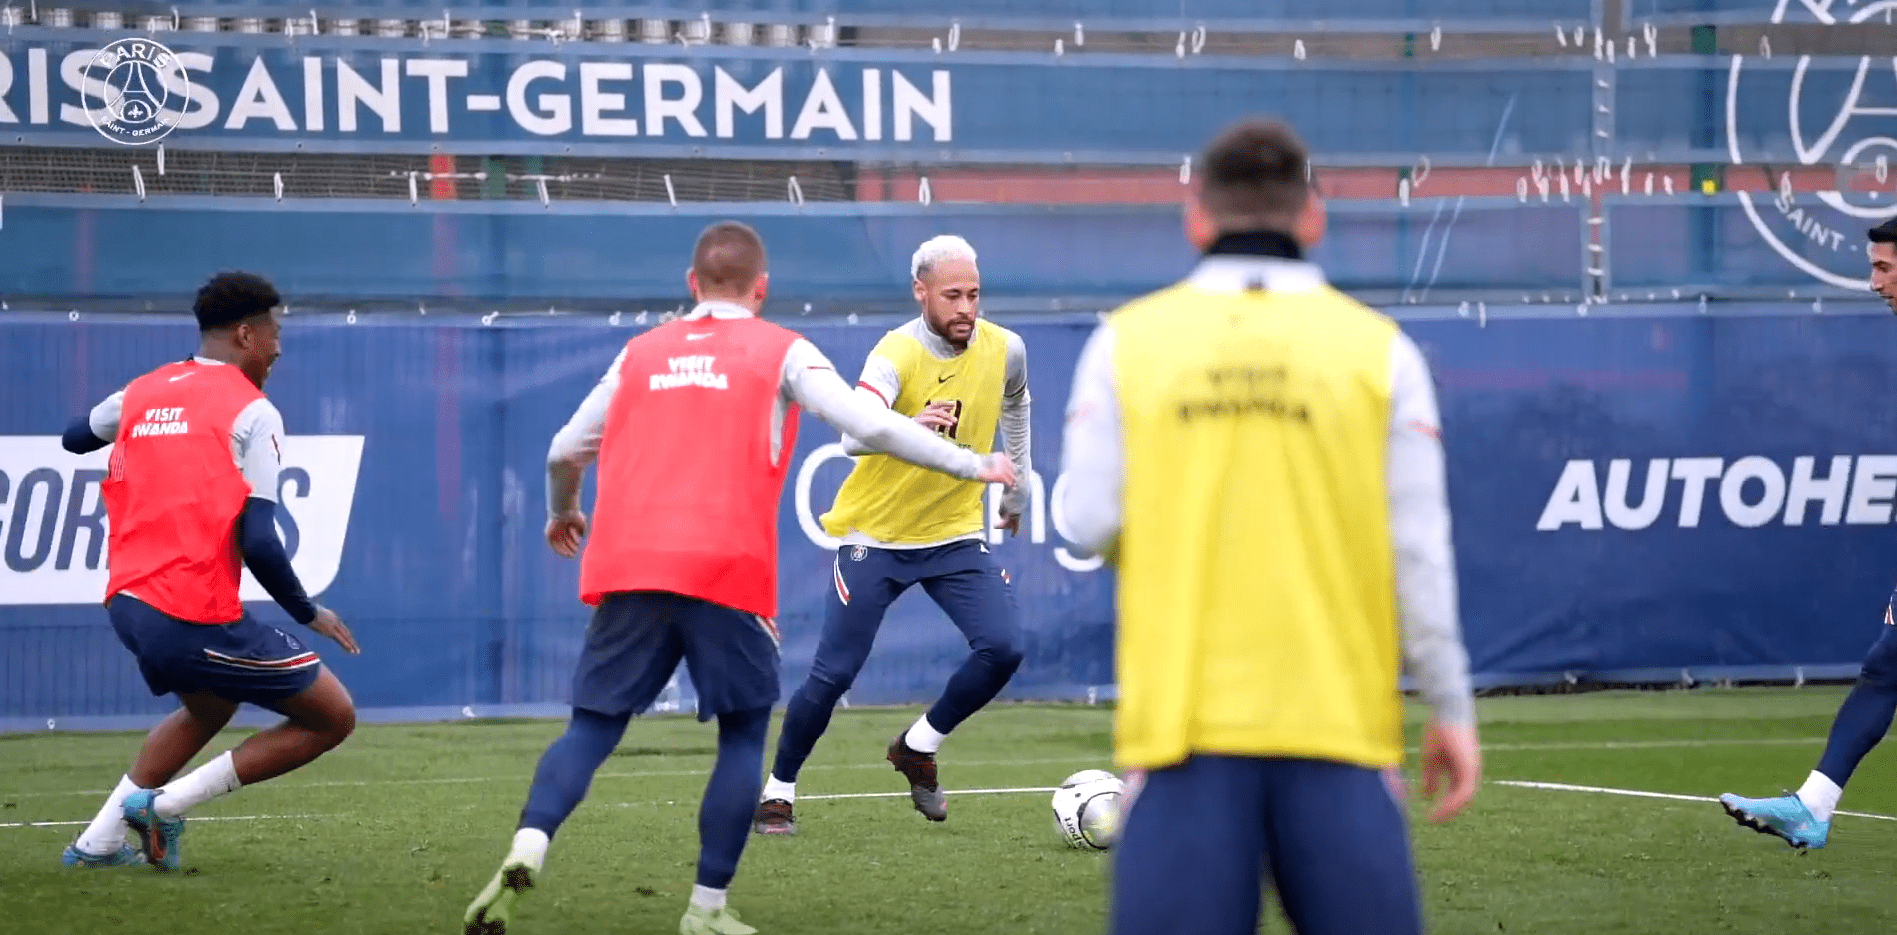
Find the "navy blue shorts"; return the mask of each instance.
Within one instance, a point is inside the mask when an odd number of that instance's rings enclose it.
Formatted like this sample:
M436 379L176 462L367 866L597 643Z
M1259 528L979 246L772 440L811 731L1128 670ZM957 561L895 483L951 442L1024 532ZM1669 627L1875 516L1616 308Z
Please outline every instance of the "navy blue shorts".
M779 639L774 623L765 618L696 598L665 592L643 591L610 593L599 604L588 627L574 682L572 706L608 716L635 714L648 710L683 660L697 694L700 721L722 714L771 707L779 697Z
M1010 582L981 540L960 540L931 548L891 549L852 545L840 546L834 563L832 589L827 599L825 624L812 666L811 678L847 689L865 664L888 609L908 588L920 584L979 653L988 650L1005 654L1018 652L1022 639Z
M320 657L293 636L277 628L260 623L247 613L235 623L217 625L193 623L174 618L127 594L117 594L106 604L109 616L120 642L135 655L142 675L154 696L175 693L207 693L231 701L269 707L314 685L321 667Z
M1166 935L1180 931L1202 935L1255 935L1264 898L1260 880L1270 879L1286 916L1300 935L1419 935L1422 931L1418 893L1408 841L1406 819L1378 771L1345 764L1313 760L1196 755L1180 765L1150 772L1134 801L1116 845L1110 935Z

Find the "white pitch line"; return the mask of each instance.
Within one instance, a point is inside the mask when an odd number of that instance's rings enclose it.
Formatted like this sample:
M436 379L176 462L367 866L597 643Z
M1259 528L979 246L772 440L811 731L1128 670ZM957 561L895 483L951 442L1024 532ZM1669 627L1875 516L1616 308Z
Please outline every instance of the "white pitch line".
M986 795L1044 793L1056 791L1057 787L1019 787L960 790L944 790L944 795ZM909 797L910 792L875 792L873 793L820 794L796 796L799 801L887 798ZM683 803L674 800L661 802L654 800L604 803L607 807L628 808L656 805L676 806Z
M1819 744L1826 741L1826 737L1799 737L1795 738L1744 738L1623 741L1565 741L1482 744L1483 752L1514 752L1580 750L1608 751L1683 748L1770 746ZM1413 746L1408 752L1419 752Z
M271 782L272 789L360 788L372 786L466 784L502 781L526 783L532 779L531 773L492 776L419 778L376 780L348 780L301 782ZM1106 762L1110 757L1096 755L1060 758L977 761L954 761L949 764L954 767L1010 767L1077 764L1094 765ZM594 774L594 779L703 778L708 774L709 767L693 770L603 771ZM70 790L12 793L5 797L14 799L78 796L105 796L110 790ZM872 770L889 770L885 762L804 766L803 771Z
M1795 738L1645 740L1641 741L1561 741L1483 744L1484 753L1552 751L1606 751L1684 748L1808 745L1826 742L1824 737L1799 737ZM525 782L531 779L530 773L516 775L272 783L274 788L311 789L406 785L466 784L502 781ZM949 762L952 767L1012 767L1046 765L1098 764L1109 758L1102 756L1077 756L1060 758ZM594 779L651 778L693 778L707 775L704 769L692 770L618 771L596 773ZM17 799L74 796L105 796L110 790L99 789L11 793L9 798ZM878 762L805 766L806 771L886 769L886 764ZM1407 747L1406 751L1413 754L1420 752L1418 747Z
M1057 787L1014 787L959 790L945 790L946 795L998 795L1054 792ZM195 821L233 821L278 820L304 818L344 817L316 814L268 815L215 816L191 819ZM832 800L907 797L909 792L876 792L872 793L822 794L798 796L802 800ZM47 821L0 823L0 829L81 826L90 824L89 820L79 821ZM660 805L678 805L676 801L647 800L626 802L598 803L610 807L625 808Z
M1029 793L1044 793L1056 791L1057 787L1021 787L960 790L943 790L946 795L1022 794ZM800 795L798 800L830 800L905 797L909 796L910 792L875 792L867 793Z
M229 821L276 820L329 817L323 815L296 814L292 815L261 815L193 817L190 821ZM85 826L91 824L90 820L78 821L44 821L0 823L0 829L77 826Z
M1714 797L1548 782L1509 780L1489 780L1488 784L1516 788L1612 795L1665 800L1715 803L1719 800ZM1057 787L1012 787L944 791L949 795L995 795L1056 792ZM799 796L804 800L840 800L902 797L910 794L906 792L875 792L871 793L822 794ZM334 817L315 814L281 815L211 816L193 819L197 821L242 821ZM0 829L78 826L88 825L90 821L38 821L28 822L0 823ZM1897 816L1839 810L1835 814L1842 816L1897 822ZM612 807L631 807L662 804L673 805L677 802L648 801L607 803Z
M1504 780L1491 780L1490 784L1520 788L1576 792L1683 801L1718 803L1717 797L1710 797L1558 783ZM1837 810L1836 815L1897 822L1897 816Z

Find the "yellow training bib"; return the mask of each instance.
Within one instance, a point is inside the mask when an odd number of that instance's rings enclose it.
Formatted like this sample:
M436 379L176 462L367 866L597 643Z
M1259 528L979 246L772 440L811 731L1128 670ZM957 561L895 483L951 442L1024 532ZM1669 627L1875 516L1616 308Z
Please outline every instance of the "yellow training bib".
M882 453L860 457L839 491L833 506L820 520L827 534L840 538L855 530L881 542L921 544L947 540L983 529L983 483L962 480L908 464ZM1008 331L985 320L980 319L965 351L950 359L939 359L911 335L900 330L888 332L871 353L895 365L901 388L891 408L907 417L914 417L933 401L948 400L956 405L957 424L943 435L963 447L985 455L993 450L1006 375Z
M1395 323L1326 286L1283 292L1208 289L1188 282L1137 301L1112 315L1113 369L1123 420L1126 466L1118 577L1116 758L1124 766L1159 769L1195 753L1335 760L1375 768L1400 761L1399 647L1385 477Z

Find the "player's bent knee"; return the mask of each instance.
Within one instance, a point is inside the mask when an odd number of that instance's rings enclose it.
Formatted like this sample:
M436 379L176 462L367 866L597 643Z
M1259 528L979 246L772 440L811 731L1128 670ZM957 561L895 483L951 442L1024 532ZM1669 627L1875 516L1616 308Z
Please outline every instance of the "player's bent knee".
M352 735L357 723L357 715L353 704L346 704L324 711L315 718L309 720L302 724L322 741L325 749L333 749L341 744Z
M309 687L281 703L276 709L298 726L315 735L325 743L325 749L333 748L351 736L357 723L357 713L353 700L343 685L327 668L322 668L314 683Z
M833 705L852 687L857 670L844 671L819 664L814 664L802 690L813 701Z
M1024 660L1024 653L1013 641L999 641L984 644L976 647L975 651L977 655L985 659L995 670L1011 674L1018 669Z
M326 732L326 738L330 740L332 748L339 745L354 733L357 723L357 714L353 703L348 703L339 713Z
M1884 635L1875 643L1862 663L1860 681L1866 683L1882 687L1897 687L1897 628L1888 628Z

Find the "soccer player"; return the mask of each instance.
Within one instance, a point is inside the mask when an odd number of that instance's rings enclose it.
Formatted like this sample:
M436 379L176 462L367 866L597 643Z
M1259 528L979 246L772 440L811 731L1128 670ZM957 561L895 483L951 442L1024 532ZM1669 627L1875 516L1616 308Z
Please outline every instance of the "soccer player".
M548 455L549 543L559 555L572 557L588 537L581 568L581 598L595 608L576 672L570 725L541 758L504 865L464 914L467 935L504 934L518 898L541 870L550 839L583 798L595 771L617 745L632 715L649 708L683 659L698 693L700 720L718 719L718 752L699 814L701 848L696 884L678 930L684 935L755 933L726 906L726 891L745 847L752 807L759 793L770 708L779 698L777 611L777 506L795 445L800 405L847 433L907 460L961 478L1012 484L1015 475L1008 461L963 450L909 421L855 397L823 354L797 334L758 318L768 287L764 246L751 227L723 221L706 229L696 244L687 281L697 305L689 314L631 339L552 443ZM590 538L579 495L584 468L598 457L599 489Z
M1116 935L1235 935L1257 931L1266 872L1296 932L1411 935L1423 929L1403 813L1383 774L1401 759L1403 728L1398 659L1406 659L1436 717L1423 738L1425 791L1450 782L1432 817L1445 820L1465 807L1476 792L1480 764L1466 652L1461 644L1437 408L1425 359L1392 321L1331 288L1302 252L1322 237L1323 207L1310 187L1305 146L1283 123L1248 118L1224 130L1196 163L1200 188L1186 206L1185 233L1205 257L1183 282L1120 308L1093 334L1077 365L1064 442L1062 504L1077 546L1114 558L1118 572L1116 762L1145 776L1116 845L1110 931Z
M759 834L793 834L795 785L800 769L830 722L831 713L866 662L887 609L905 590L919 583L968 640L972 652L932 707L886 747L886 760L908 780L913 807L932 822L946 820L946 797L938 785L935 756L947 735L1001 692L1021 662L1020 632L1008 578L995 564L985 543L983 486L931 473L872 452L846 435L845 450L860 457L822 522L828 534L843 541L836 555L825 623L809 676L787 704L775 762L753 822ZM1024 345L1017 335L980 317L980 275L973 248L960 237L945 234L923 243L912 257L912 291L922 313L880 339L865 363L856 393L976 452L991 452L998 426L1016 473L1024 480L1007 491L1001 510L1001 528L1017 532L1029 493L1030 406Z
M195 357L155 369L112 394L67 429L62 445L77 455L114 445L102 494L109 522L106 609L119 640L132 652L153 695L176 694L182 706L150 732L136 761L62 860L68 866L114 866L145 860L162 871L178 868L185 812L203 803L299 768L341 743L355 728L355 706L343 685L298 638L251 618L240 601L241 561L292 619L358 653L352 633L334 613L310 601L275 531L283 421L261 390L280 354L279 294L265 279L244 272L214 275L197 293L194 309L202 341ZM287 718L180 778L173 778L225 726L243 702L267 708ZM127 825L139 836L141 848L125 844Z
M1859 678L1835 716L1824 753L1799 790L1791 795L1756 799L1725 793L1718 798L1727 814L1743 826L1781 838L1799 849L1824 847L1842 792L1859 763L1885 736L1897 711L1897 602L1897 593L1892 593L1883 617L1884 628L1863 661ZM1870 285L1897 313L1897 217L1869 230Z

